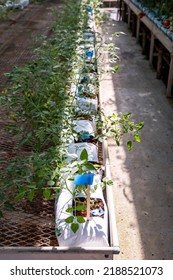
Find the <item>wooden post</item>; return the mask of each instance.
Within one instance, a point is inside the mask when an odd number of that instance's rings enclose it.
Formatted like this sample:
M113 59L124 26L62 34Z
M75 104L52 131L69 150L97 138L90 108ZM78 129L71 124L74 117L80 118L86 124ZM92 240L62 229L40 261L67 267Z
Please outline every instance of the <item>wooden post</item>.
M150 65L152 65L153 60L154 46L155 41L155 37L153 33L151 33L150 46L149 61Z
M136 30L136 42L139 43L139 39L140 25L140 21L139 17L137 17L137 21Z
M144 27L143 31L142 44L142 54L145 54L146 48L147 34L147 33L145 29Z
M122 2L124 1L120 0L119 7L119 20L123 19L122 18Z
M169 69L169 73L167 87L166 95L167 97L171 97L172 96L171 92L172 93L173 76L173 51L171 54L171 59Z
M136 16L133 12L132 14L132 36L135 37L136 35Z
M163 50L160 46L158 52L157 68L157 76L156 74L157 79L161 79L161 74L162 66L163 54Z
M131 18L131 10L129 6L128 8L128 28L130 28Z
M122 21L124 21L125 23L126 19L126 9L127 7L124 1L122 1Z

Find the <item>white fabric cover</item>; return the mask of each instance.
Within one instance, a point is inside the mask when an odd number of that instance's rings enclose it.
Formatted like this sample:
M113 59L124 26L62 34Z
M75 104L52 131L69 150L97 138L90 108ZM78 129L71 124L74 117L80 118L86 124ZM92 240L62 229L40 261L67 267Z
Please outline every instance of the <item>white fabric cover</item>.
M97 98L93 99L95 98L90 98L78 97L77 100L77 107L78 105L77 111L82 111L90 113L94 112L93 113L97 111Z
M22 9L28 6L29 4L29 0L17 0L19 1L15 1L15 3L13 5L14 8L21 8Z
M73 233L71 229L71 224L67 224L64 220L70 216L71 216L71 213L67 213L66 210L67 208L72 207L73 196L68 190L64 189L62 190L56 203L56 229L60 230L60 236L57 236L58 242L60 246L81 247L92 247L90 246L99 247L109 247L108 238L108 213L106 204L103 195L102 189L99 183L101 183L100 175L95 175L93 184L91 187L91 198L99 198L103 200L104 206L104 218L98 217L92 217L90 221L86 221L85 223L79 224L79 228L77 232ZM68 188L73 192L75 186L72 181L68 181ZM98 189L94 190L94 184L97 184L97 188ZM83 196L83 194L79 194L79 197Z
M67 152L68 150L67 159L69 161L73 159L78 158L79 160L81 152L85 149L87 150L88 156L88 161L95 162L99 163L98 162L98 149L97 145L95 145L91 143L82 142L80 143L71 143L68 147Z
M73 122L75 126L74 129L77 133L79 133L83 131L85 131L89 133L89 134L93 136L95 135L96 127L94 122L93 121L85 120L74 120L74 122Z

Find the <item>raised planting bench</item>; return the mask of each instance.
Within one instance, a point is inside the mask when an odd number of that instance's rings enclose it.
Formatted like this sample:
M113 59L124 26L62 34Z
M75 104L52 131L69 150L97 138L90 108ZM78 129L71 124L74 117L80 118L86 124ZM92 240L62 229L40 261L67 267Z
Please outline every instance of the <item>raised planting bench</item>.
M86 259L93 260L112 260L114 255L120 252L116 223L116 219L114 203L113 199L112 186L106 188L105 198L108 210L108 221L109 225L108 230L108 236L109 246L105 247L78 247L58 246L54 231L54 218L52 214L53 208L51 204L45 205L44 210L41 215L36 216L31 214L26 215L26 214L20 212L13 215L14 219L10 218L11 224L10 226L7 219L6 228L4 224L4 234L7 238L3 242L3 231L1 234L1 243L4 247L0 247L0 260L20 259L27 260L25 259L47 260L45 259L54 260ZM105 175L110 178L110 174L109 161L107 147L107 143L106 141L102 144L103 156L103 163L105 167ZM31 246L32 241L33 242L38 245L35 246ZM11 217L13 212L8 212ZM48 245L52 243L52 246Z
M132 29L132 35L136 37L137 42L139 42L142 35L142 44L141 42L143 53L145 53L146 44L148 39L149 45L149 61L151 65L156 54L158 58L157 61L157 67L156 65L157 73L157 78L161 79L161 74L160 74L163 63L163 60L167 64L169 69L168 74L166 85L166 97L172 97L173 75L173 32L169 30L165 27L160 25L160 22L150 14L148 10L146 10L141 6L140 6L138 1L132 0L134 1L128 0L123 0L122 5L122 19L128 23L128 27ZM170 57L167 59L165 53Z
M108 3L110 9L112 7L112 3L113 3L115 7L119 7L121 1L122 3L122 0L121 0L102 0L103 3Z
M60 245L60 239L56 239L55 228L55 218L56 212L54 208L54 201L46 201L41 198L36 201L34 205L30 204L28 206L27 201L19 202L18 208L16 211L12 212L7 211L1 224L0 241L2 245L0 248L0 260L20 259L27 260L25 259L48 260L72 260L77 259L102 260L112 260L114 255L120 253L116 223L115 207L114 206L112 186L107 186L103 193L104 199L108 211L108 226L107 231L108 233L106 246L100 245L93 246L88 243L86 247L84 242L78 246L74 243L68 244L63 243L63 246ZM109 159L108 156L107 141L105 140L102 144L98 142L98 162L104 166L104 176L111 178ZM97 102L101 106L101 97L97 98L92 106L89 106L90 110L97 110ZM81 103L77 98L77 103L78 109L81 109ZM93 28L94 22L89 22L91 30ZM94 127L91 131L91 136L94 132ZM70 94L74 95L73 88ZM81 127L79 131L84 130ZM80 101L84 98L80 97ZM86 63L90 63L88 60ZM84 110L82 107L82 113ZM93 226L91 222L91 227Z

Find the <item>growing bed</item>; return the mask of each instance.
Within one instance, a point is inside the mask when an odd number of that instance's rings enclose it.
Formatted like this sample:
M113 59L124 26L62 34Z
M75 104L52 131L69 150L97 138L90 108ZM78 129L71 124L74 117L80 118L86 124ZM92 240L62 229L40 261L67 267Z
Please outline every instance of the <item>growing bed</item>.
M38 195L32 202L28 202L25 197L18 202L15 203L15 211L4 210L4 216L1 220L0 239L1 244L0 251L0 259L78 259L112 259L114 254L119 254L119 247L117 233L115 211L112 192L112 187L108 187L103 194L108 208L108 237L106 246L96 246L87 244L87 246L75 246L75 243L70 246L59 246L55 233L55 216L54 201L49 201ZM105 174L106 177L110 178L109 162L107 150L107 143L105 140L102 144L98 142L98 160L99 164L103 165ZM97 106L100 98L96 99L97 98L90 99L78 97L77 101L77 105L82 112L89 107L83 103L90 103L92 99L93 105L88 109L97 110ZM94 52L90 53L89 54L87 49L87 56L88 62L95 56ZM93 33L94 22L90 19L88 23L90 29ZM91 13L91 8L88 12ZM27 146L26 150L30 148Z
M55 228L54 205L51 201L36 200L32 205L28 205L26 201L21 202L20 204L14 212L6 212L1 223L0 241L1 245L0 250L0 259L40 259L57 259L61 260L66 259L113 259L113 255L120 253L116 223L115 209L113 200L112 187L106 189L105 196L108 208L109 218L109 231L108 233L109 247L97 247L93 246L89 247L73 247L59 246L55 234ZM103 156L103 164L104 162L106 176L110 178L109 160L107 152L107 144L105 141L100 150L99 157L101 161Z

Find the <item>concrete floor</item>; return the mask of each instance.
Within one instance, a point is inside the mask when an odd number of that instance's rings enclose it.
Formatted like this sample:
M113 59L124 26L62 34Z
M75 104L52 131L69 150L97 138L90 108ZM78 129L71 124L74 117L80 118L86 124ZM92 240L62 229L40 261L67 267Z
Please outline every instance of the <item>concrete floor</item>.
M104 36L109 42L114 42L120 59L119 63L120 67L116 74L105 74L102 78L101 86L103 105L106 114L110 114L114 112L133 112L133 120L136 122L145 121L145 126L142 132L142 143L136 143L133 150L129 152L124 143L119 147L116 146L113 140L109 139L109 153L111 168L112 178L114 182L114 196L116 208L117 222L118 231L121 253L114 258L118 260L153 259L157 260L168 259L173 259L173 154L173 100L166 98L165 93L166 88L162 81L156 79L156 71L149 65L149 61L142 54L140 45L136 44L136 39L132 37L126 23L121 21L117 21L114 13L106 24L108 34ZM117 37L112 35L116 31L125 33ZM114 9L103 9L109 14L116 11ZM104 53L105 66L107 62L107 55Z

